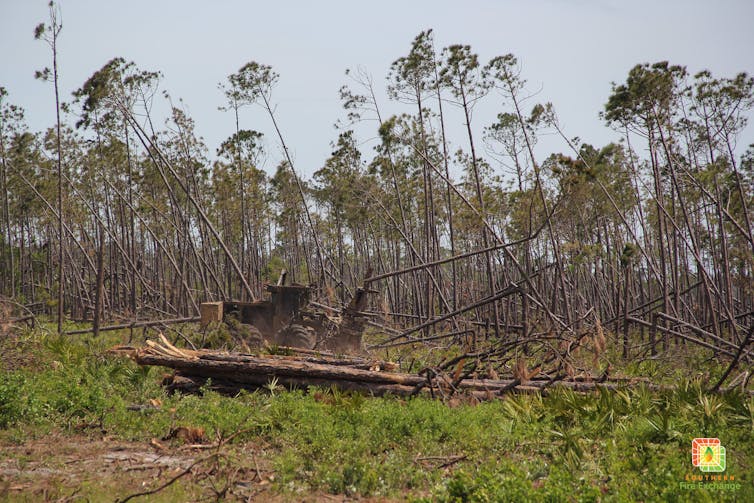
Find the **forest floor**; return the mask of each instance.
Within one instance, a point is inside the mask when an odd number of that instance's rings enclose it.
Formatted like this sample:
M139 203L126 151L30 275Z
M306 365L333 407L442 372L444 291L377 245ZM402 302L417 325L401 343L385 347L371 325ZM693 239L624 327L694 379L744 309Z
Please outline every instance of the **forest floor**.
M651 377L654 382L674 385L675 390L658 392L642 386L583 394L557 388L546 396L524 394L484 403L444 402L423 398L373 398L327 390L287 391L271 385L267 390L227 397L207 390L203 395L167 395L161 386L162 369L139 367L128 359L110 356L106 350L123 338L117 333L95 340L89 336L60 338L42 329L10 330L0 337L0 501L210 501L224 498L239 501L694 501L723 500L754 501L754 398L742 389L714 395L705 392L704 382L724 370L723 363L684 347L665 359L626 363L619 369L623 374ZM705 475L691 465L691 441L697 437L718 437L726 448L727 467L718 480L693 480ZM620 364L608 351L604 358Z
M0 500L5 501L121 501L130 496L157 490L151 494L141 494L150 501L187 501L212 500L225 497L236 500L290 501L290 495L274 491L274 470L269 469L269 457L263 450L248 442L226 449L223 455L234 458L233 469L224 471L209 461L205 446L182 448L157 448L151 443L136 441L125 441L105 435L97 436L55 431L21 443L7 439L0 444ZM323 493L309 492L296 494L296 501L318 502L323 501L348 501L354 498ZM362 498L358 501L394 501L389 498Z

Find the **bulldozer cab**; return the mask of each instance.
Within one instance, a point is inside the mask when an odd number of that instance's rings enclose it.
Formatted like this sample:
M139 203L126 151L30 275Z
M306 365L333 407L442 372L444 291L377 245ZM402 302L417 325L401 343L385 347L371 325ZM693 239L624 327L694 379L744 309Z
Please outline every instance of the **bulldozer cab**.
M273 317L279 327L288 324L296 315L300 310L304 308L309 304L311 295L311 288L307 286L294 284L289 286L275 285L268 285L267 290L270 294L270 300L274 310Z
M267 299L254 302L211 302L200 304L201 324L205 326L212 322L226 321L231 316L241 323L256 327L265 338L271 338L281 329L289 324L301 309L308 305L311 295L311 288L303 285L295 284L291 285L267 285L266 289L269 294Z

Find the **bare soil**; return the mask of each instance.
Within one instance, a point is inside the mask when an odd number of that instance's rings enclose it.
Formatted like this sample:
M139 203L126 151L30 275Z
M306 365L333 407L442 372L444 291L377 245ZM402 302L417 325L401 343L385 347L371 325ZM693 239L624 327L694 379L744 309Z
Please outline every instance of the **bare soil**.
M226 499L230 501L268 501L279 503L295 500L305 502L346 502L355 500L347 496L318 493L285 494L274 491L275 472L270 469L269 455L262 446L255 446L250 443L221 448L227 453L222 456L228 463L216 463L210 456L219 450L213 445L185 445L171 446L162 441L133 442L53 432L41 438L18 443L8 439L0 439L0 501L50 501L63 502L86 501L122 501L133 495L158 489L154 494L135 497L132 501L189 501ZM357 498L356 500L372 503L390 501L382 498ZM165 489L159 489L175 478Z

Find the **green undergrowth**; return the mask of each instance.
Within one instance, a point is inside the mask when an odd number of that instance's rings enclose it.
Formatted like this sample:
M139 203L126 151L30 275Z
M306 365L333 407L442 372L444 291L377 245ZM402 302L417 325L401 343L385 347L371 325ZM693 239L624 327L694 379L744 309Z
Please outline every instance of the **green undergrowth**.
M665 501L754 500L754 398L740 391L708 395L699 377L676 378L674 391L656 392L643 387L582 394L559 388L547 396L517 395L493 402L449 404L429 399L373 398L325 390L285 391L271 384L267 390L227 397L206 390L202 395L168 396L161 386L162 368L141 368L128 360L105 353L113 339L61 338L36 331L5 338L3 345L3 366L0 370L0 445L19 444L51 434L105 436L125 441L148 442L155 438L177 449L180 440L169 435L179 427L202 429L207 443L236 434L229 449L255 446L274 472L273 489L286 499L314 493L435 501ZM687 476L702 474L691 465L691 440L696 437L718 437L727 450L727 474L741 486L737 491L682 488ZM12 353L35 355L32 359L12 358ZM192 484L190 477L180 483Z

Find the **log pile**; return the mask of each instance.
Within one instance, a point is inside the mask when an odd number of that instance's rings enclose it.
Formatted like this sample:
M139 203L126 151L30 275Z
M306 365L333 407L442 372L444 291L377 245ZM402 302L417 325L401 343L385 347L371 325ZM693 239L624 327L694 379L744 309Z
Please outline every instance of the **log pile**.
M306 389L312 386L358 392L374 396L393 395L402 397L420 395L444 398L459 394L482 400L494 399L510 392L523 393L545 392L552 384L581 392L592 391L600 387L611 389L636 384L641 381L605 382L597 383L588 379L556 380L541 377L524 382L519 379L481 379L477 378L455 379L451 376L426 369L418 374L400 373L394 363L358 357L347 357L313 351L307 351L285 348L291 355L256 355L207 350L189 350L176 348L161 336L160 342L147 341L147 346L140 349L130 348L131 355L138 364L160 366L174 369L174 373L166 378L164 383L170 391L197 392L204 387L227 394L237 394L241 389L252 390L274 386L283 386L289 389Z

